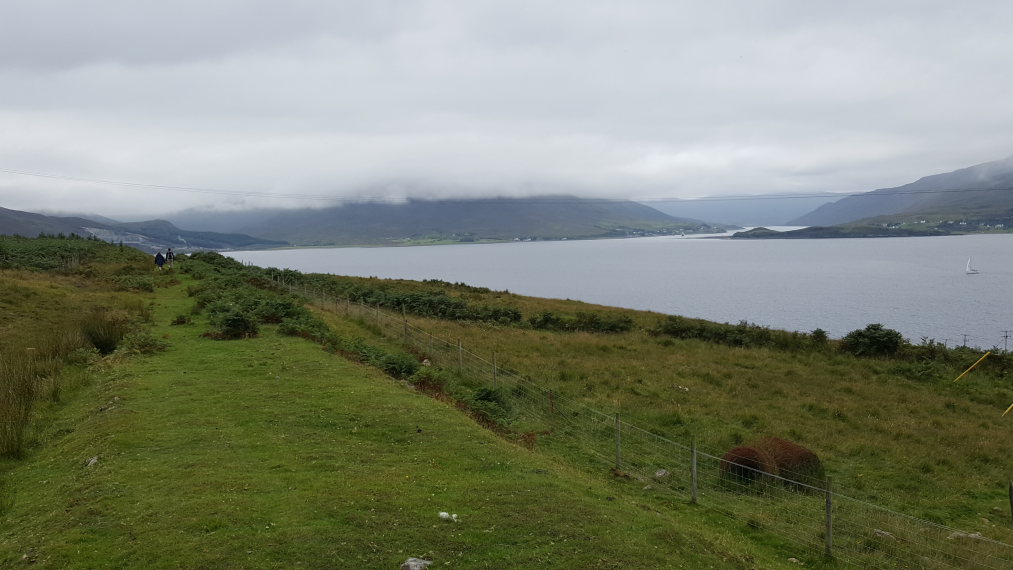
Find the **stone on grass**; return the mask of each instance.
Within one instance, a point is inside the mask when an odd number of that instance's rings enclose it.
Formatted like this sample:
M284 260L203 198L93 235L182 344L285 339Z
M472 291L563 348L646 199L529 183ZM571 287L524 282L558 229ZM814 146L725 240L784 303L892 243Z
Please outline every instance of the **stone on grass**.
M427 560L411 557L404 562L400 567L400 570L425 570L432 562Z

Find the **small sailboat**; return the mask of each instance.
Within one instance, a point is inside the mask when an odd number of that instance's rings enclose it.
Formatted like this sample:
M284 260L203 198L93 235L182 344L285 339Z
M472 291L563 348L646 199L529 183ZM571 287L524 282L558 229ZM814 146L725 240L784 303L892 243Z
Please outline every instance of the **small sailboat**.
M974 268L972 265L972 261L971 257L969 257L967 263L965 273L969 275L974 274L978 274L979 270Z

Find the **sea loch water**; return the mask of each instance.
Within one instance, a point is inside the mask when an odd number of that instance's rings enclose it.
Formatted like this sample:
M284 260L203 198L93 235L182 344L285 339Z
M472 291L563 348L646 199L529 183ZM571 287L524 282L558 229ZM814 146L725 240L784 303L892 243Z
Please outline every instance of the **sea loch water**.
M331 248L229 252L229 256L264 267L289 268L305 272L415 279L436 279L535 296L568 299L734 323L743 321L779 329L807 331L822 328L835 338L874 322L899 331L915 344L926 337L953 346L1004 347L1004 331L1013 330L1013 234L908 238L795 240L742 240L665 237L606 240L370 248ZM979 275L965 275L966 260L972 256Z

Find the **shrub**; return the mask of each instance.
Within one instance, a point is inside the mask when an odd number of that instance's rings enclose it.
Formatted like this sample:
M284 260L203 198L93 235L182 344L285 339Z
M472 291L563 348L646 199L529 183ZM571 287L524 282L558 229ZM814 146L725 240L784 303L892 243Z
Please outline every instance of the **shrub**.
M901 334L894 330L885 328L882 324L868 324L865 328L852 331L843 338L839 348L843 351L862 357L892 356L897 353L903 345L904 340Z
M810 341L815 348L823 348L829 346L829 339L828 334L824 329L817 328L810 333Z
M407 354L386 354L379 358L377 365L386 373L396 378L405 379L410 377L417 371L420 366L419 362L412 356Z
M563 326L563 319L550 311L545 311L529 317L528 321L531 327L536 329L551 330L562 330Z
M481 419L490 422L504 424L508 418L511 407L505 395L501 390L486 387L482 387L477 389L467 403L474 414Z
M170 346L168 342L155 336L149 331L145 329L137 329L124 336L120 344L119 350L123 351L129 354L152 354L166 350Z
M286 318L299 316L308 314L306 310L290 299L280 298L259 298L253 309L253 313L259 322L264 323L280 323Z
M283 319L278 328L279 334L290 336L295 336L315 341L320 343L332 350L336 350L340 342L340 338L330 330L330 328L322 321L308 314L304 314L297 317Z
M207 335L213 338L228 340L247 338L259 335L259 327L254 317L237 307L229 305L218 304L213 307L209 307L211 330Z
M582 312L577 312L574 317L563 317L549 311L544 311L528 318L528 323L532 328L545 330L564 331L575 331L593 333L615 333L626 332L632 329L634 325L633 319L627 315L611 316L604 316L592 313Z
M418 389L423 392L431 394L444 394L448 381L444 373L434 367L424 366L418 369L409 381Z

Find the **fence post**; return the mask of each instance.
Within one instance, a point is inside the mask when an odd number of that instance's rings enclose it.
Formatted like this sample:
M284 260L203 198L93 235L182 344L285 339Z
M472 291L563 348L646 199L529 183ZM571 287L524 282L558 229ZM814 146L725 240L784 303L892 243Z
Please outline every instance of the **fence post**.
M497 365L496 360L496 354L494 351L492 354L492 362L493 368L492 366L493 380L493 388L498 389Z
M1013 480L1010 481L1009 490L1009 498L1011 509L1011 524L1013 524Z
M380 325L380 307L378 302L375 308L375 310L376 324L379 329L381 329L381 335L382 333L382 329Z
M698 501L698 482L697 445L695 436L693 436L691 443L691 504L697 505Z
M462 343L460 339L458 339L458 343L459 365L459 374L463 374L463 348Z
M826 507L825 549L825 556L832 559L833 539L833 525L832 478L828 476L826 480L825 501Z
M620 413L616 411L615 418L616 442L615 456L616 454L615 465L616 470L620 469L622 460L621 451L621 424Z
M409 338L409 328L406 314L406 310L404 305L402 305L403 324L404 330L404 344L408 346Z

